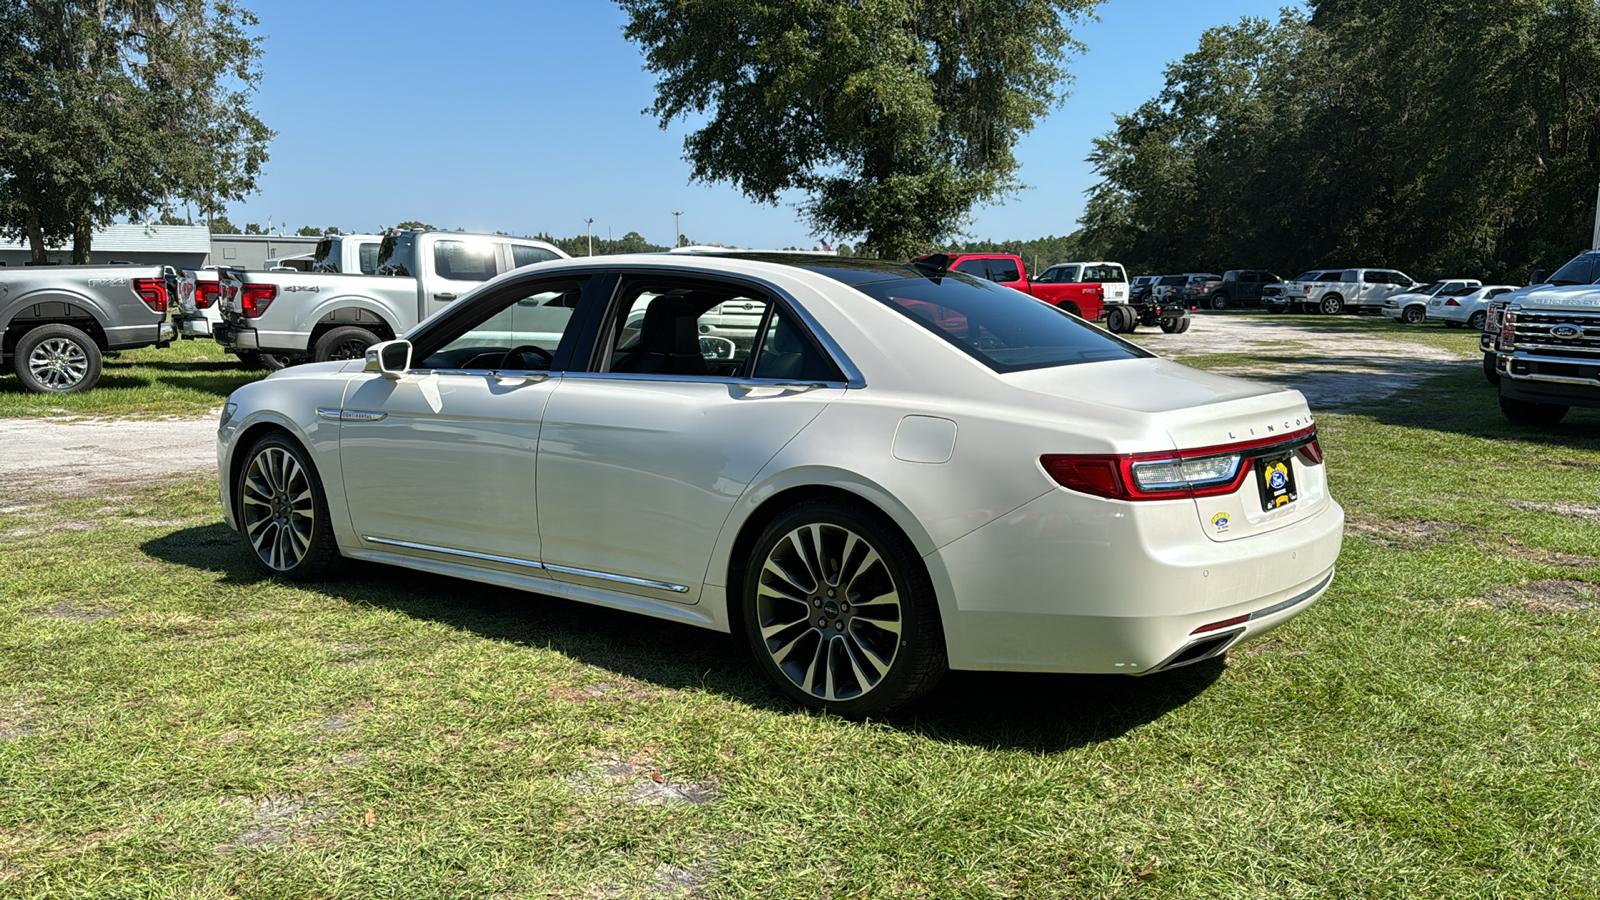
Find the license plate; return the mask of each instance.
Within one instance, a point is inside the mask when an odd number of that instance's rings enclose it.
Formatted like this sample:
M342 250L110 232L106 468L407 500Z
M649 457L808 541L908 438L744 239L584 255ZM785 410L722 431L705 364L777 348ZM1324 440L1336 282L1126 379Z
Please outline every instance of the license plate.
M1288 453L1270 458L1260 458L1255 462L1256 476L1264 511L1272 511L1287 505L1297 499L1297 492L1292 464Z

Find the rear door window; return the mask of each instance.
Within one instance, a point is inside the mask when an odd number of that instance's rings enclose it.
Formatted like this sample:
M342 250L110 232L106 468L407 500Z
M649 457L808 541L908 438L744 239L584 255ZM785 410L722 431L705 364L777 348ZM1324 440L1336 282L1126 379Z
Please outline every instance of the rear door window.
M513 267L518 268L536 263L558 259L558 255L544 248L517 244L511 245Z
M1000 283L1010 283L1022 280L1019 267L1015 260L996 258L988 260L988 266L991 280Z
M494 247L490 241L441 240L434 243L434 264L437 275L443 279L472 282L482 282L493 278L497 273Z

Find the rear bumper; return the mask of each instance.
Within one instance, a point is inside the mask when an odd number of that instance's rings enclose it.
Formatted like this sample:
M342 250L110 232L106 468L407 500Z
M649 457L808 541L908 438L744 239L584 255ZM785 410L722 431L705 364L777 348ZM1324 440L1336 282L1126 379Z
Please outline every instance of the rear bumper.
M1100 514L1086 514L1083 498L1058 490L932 553L926 560L939 593L950 666L957 669L1140 674L1170 667L1195 645L1222 636L1228 637L1213 653L1273 628L1305 610L1328 589L1342 542L1344 511L1330 499L1305 518L1273 531L1225 542L1212 541L1198 528L1193 503L1153 504L1167 509L1129 509L1135 505L1106 500ZM1241 620L1214 631L1197 633L1196 629L1234 619Z

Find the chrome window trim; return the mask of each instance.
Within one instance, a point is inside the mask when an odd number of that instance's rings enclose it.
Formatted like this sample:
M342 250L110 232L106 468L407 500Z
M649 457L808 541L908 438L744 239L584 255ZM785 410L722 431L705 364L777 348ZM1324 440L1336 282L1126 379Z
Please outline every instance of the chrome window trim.
M801 385L844 389L851 386L846 382L834 381L815 381L800 379L764 378L706 375L684 375L649 373L581 372L570 371L562 373L564 379L609 380L644 382L672 382L718 384L753 387L772 386Z
M398 540L362 535L363 540L370 543L519 566L547 572L574 575L683 594L690 590L687 586L578 568L562 566L535 561Z

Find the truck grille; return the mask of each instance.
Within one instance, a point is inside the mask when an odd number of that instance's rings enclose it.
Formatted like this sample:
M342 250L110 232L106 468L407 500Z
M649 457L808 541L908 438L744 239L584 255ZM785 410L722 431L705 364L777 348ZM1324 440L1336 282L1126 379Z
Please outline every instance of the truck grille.
M1517 310L1515 321L1515 349L1545 356L1571 357L1579 360L1600 362L1600 315L1562 311L1537 311Z

